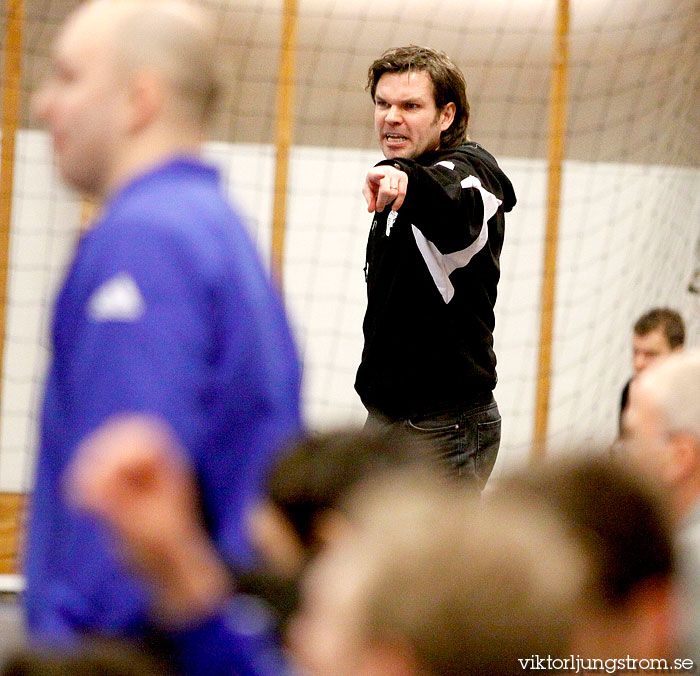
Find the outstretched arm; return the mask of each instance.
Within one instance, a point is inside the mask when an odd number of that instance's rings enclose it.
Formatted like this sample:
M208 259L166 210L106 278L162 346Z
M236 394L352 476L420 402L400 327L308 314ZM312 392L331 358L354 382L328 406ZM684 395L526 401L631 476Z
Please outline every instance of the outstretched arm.
M487 221L495 214L502 200L490 191L495 189L484 183L489 172L482 168L483 177L479 178L479 173L473 164L458 150L429 167L413 160L400 158L382 161L373 170L382 170L388 167L406 175L406 183L410 182L411 189L401 201L404 211L410 211L410 221L443 254L464 250L485 234Z

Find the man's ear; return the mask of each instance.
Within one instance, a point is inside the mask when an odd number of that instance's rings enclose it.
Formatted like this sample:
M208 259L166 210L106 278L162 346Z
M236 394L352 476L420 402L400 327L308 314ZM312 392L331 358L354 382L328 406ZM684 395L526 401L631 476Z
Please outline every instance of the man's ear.
M440 120L440 130L444 131L448 129L454 121L456 112L456 106L454 102L449 102L441 109L439 118Z
M669 479L676 482L690 476L697 475L700 471L700 450L696 441L691 435L683 433L673 434L673 436L669 442L671 447L667 472Z
M165 96L165 86L160 76L152 70L145 69L136 73L133 77L129 91L129 110L128 131L133 132L138 132L148 126L162 108Z
M678 631L679 604L678 591L672 581L667 579L653 579L640 583L632 592L627 605L629 620L629 626L632 630L629 636L630 642L636 643L637 653L646 657L666 657L671 653L678 643L680 637Z

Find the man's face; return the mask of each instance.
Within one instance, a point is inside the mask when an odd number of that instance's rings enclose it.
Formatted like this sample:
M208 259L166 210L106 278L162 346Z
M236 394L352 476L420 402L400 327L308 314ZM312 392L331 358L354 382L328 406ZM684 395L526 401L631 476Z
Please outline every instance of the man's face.
M449 103L439 112L436 106L431 78L426 71L408 71L400 73L384 73L379 79L375 93L375 107L374 118L375 128L383 154L388 159L396 158L413 159L428 151L436 150L440 144L440 134L449 127L453 120L455 107L453 103Z
M74 188L87 193L100 195L105 186L118 145L120 103L124 100L125 94L115 71L105 24L96 22L96 7L88 7L86 11L80 11L66 24L55 45L52 61L52 75L36 96L34 103L37 117L45 122L52 137L54 154L62 178Z
M363 668L366 664L368 648L360 630L362 577L353 555L346 556L348 549L336 543L322 551L310 565L304 577L301 592L301 605L291 625L288 639L294 660L307 676L354 676L365 673Z
M659 327L646 334L640 335L635 333L633 336L633 363L635 374L638 375L660 357L668 354L673 351L662 328Z
M631 383L629 401L623 420L626 455L640 470L656 480L664 478L669 439L663 418L654 397L653 388L642 378Z

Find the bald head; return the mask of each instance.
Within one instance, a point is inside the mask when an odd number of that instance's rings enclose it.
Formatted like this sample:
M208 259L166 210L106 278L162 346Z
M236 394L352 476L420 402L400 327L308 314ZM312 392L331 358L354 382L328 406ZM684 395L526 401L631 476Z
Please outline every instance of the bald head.
M52 137L55 157L62 177L80 192L104 197L143 171L176 155L198 154L206 125L212 113L218 91L212 31L202 10L179 0L93 0L82 5L69 17L54 46L52 76L38 92L34 100L36 116L46 124Z
M681 433L688 434L695 438L700 446L700 383L700 350L694 349L668 356L639 377L639 381L635 386L637 393L648 398L656 407L662 419L666 432L673 434Z
M206 13L200 8L183 0L95 0L80 6L66 30L88 31L101 36L112 53L117 74L127 76L144 69L152 70L165 79L179 102L187 106L199 122L205 123L211 115L219 92L219 83L216 72L215 41L212 26Z
M631 384L630 397L624 420L624 426L627 438L626 453L642 470L664 485L668 491L676 517L682 518L700 501L700 398L697 393L700 388L700 350L689 350L668 356L640 374Z

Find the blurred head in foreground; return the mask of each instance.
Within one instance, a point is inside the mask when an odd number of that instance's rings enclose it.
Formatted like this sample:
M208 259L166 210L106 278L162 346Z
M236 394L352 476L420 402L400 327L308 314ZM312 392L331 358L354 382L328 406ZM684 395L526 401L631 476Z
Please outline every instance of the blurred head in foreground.
M346 499L356 486L373 475L393 468L437 466L432 450L428 443L395 429L342 428L321 433L309 433L291 443L270 471L265 486L265 499L253 510L250 520L251 534L259 551L272 571L282 576L297 576L311 557L334 538L345 526L347 519Z
M678 618L675 582L673 536L669 509L662 497L648 481L628 468L598 456L554 462L507 478L499 488L503 493L535 499L555 510L571 536L578 542L588 561L589 574L572 641L572 651L585 657L601 658L630 656L640 658L670 657L676 647Z
M411 469L377 475L354 493L349 505L352 526L317 556L305 579L302 608L292 628L290 644L299 662L313 676L372 674L387 676L474 674L522 674L522 666L517 659L535 654L565 654L585 574L585 559L557 520L543 507L518 500L481 501L431 473Z

